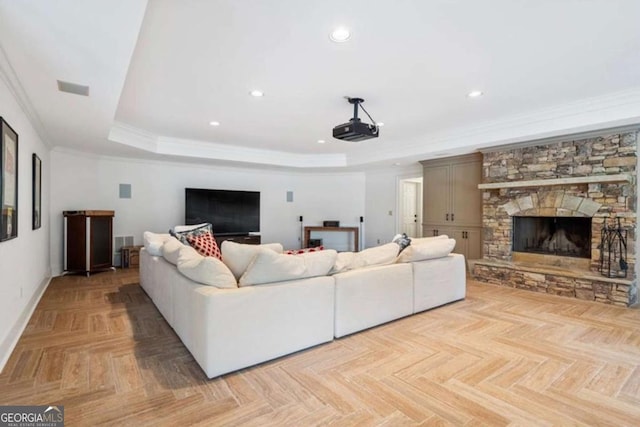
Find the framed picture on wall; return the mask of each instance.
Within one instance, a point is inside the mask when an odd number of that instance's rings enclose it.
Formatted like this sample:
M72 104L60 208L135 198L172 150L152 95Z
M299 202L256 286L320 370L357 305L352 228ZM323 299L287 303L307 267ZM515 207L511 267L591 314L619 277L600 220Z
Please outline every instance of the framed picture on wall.
M0 118L0 206L1 210L0 221L0 241L8 240L17 237L18 229L18 135L1 116Z
M33 230L39 229L41 226L41 188L42 182L41 178L42 168L42 163L40 158L34 153L32 157L32 204L33 208L32 225Z

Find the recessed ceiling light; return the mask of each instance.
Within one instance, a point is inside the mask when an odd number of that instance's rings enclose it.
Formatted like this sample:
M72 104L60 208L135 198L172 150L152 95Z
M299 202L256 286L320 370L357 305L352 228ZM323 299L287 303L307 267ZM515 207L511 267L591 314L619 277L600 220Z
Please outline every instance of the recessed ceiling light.
M475 98L479 97L483 95L483 92L478 90L476 90L469 92L467 95L467 97L471 98Z
M250 93L251 96L256 97L263 97L264 95L264 93L262 91L258 90L252 90Z
M329 36L332 41L337 43L341 43L346 41L350 38L351 34L349 30L345 27L338 27L331 32Z
M322 144L324 144L326 141L322 139L319 139L317 142L317 143Z
M211 121L209 124L212 126L218 126L221 124L217 121Z

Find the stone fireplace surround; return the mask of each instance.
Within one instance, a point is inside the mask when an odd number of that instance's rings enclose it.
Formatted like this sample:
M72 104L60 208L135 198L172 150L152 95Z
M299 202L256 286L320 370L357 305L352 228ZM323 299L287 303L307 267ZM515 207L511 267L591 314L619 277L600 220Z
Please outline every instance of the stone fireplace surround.
M476 280L512 287L625 306L635 303L637 299L635 264L635 243L637 202L636 187L637 147L638 131L632 131L575 140L571 139L544 145L535 145L483 153L483 182L479 187L483 192L483 258L474 263L472 270ZM582 263L566 257L523 257L512 251L512 216L575 216L592 218L591 241L591 258ZM603 277L599 272L602 228L606 221L610 225L617 224L617 219L627 231L628 240L627 261L629 268L626 278Z

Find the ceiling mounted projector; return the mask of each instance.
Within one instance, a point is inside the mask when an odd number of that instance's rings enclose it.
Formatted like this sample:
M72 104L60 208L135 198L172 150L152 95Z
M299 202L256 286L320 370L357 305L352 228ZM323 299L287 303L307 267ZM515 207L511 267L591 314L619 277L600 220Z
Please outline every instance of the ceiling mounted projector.
M333 136L334 138L350 142L356 142L379 137L379 127L374 123L376 123L362 106L364 99L358 98L345 97L350 104L354 105L354 116L346 123L338 125L333 128ZM374 124L363 123L358 117L358 107L362 108L362 109L373 123Z

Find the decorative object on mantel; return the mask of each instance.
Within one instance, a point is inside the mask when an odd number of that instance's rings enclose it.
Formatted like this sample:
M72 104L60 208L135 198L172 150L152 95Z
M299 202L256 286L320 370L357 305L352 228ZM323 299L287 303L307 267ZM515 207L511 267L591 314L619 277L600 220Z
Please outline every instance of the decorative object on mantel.
M0 241L16 238L18 233L18 134L0 116Z
M617 226L609 226L605 220L602 230L601 244L597 247L600 249L600 265L599 269L601 274L606 277L619 277L626 278L628 270L627 255L627 230L621 227L620 218L617 218Z

